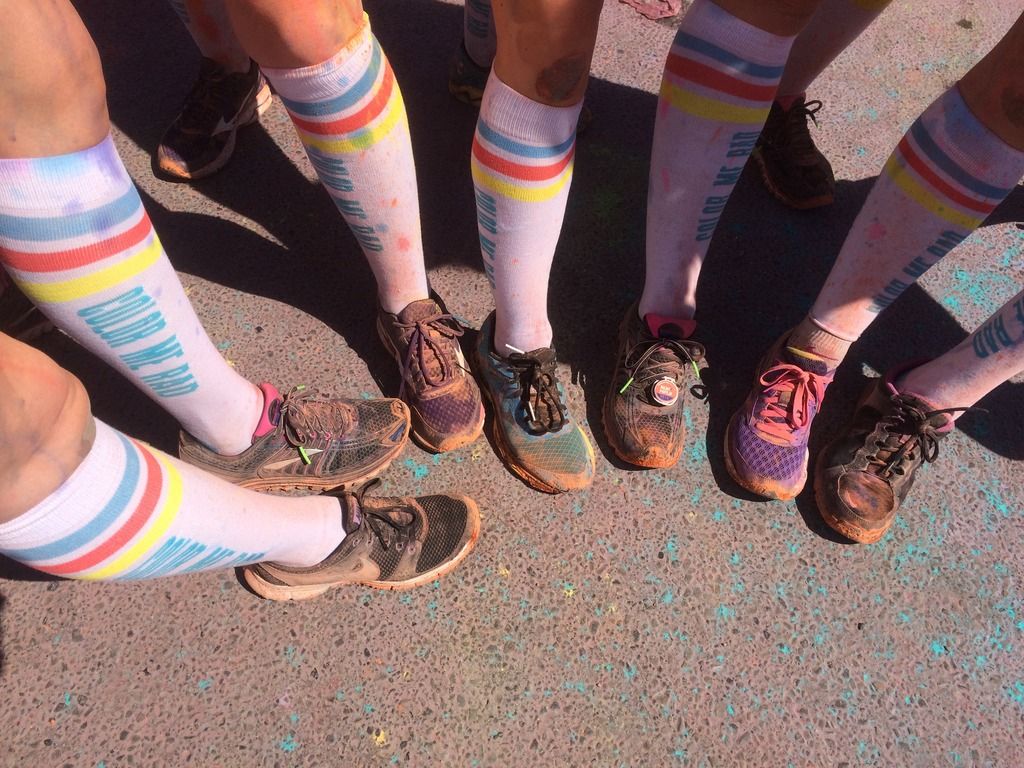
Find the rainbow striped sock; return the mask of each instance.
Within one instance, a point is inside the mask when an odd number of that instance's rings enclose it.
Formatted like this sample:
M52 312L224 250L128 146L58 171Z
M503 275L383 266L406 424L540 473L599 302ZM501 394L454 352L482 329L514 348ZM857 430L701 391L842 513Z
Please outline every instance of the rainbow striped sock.
M559 237L572 176L576 126L582 103L567 107L554 107L534 102L505 85L492 70L484 95L472 149L471 166L476 192L479 233L485 271L493 287L496 309L495 352L508 356L508 345L525 351L550 346L552 333L547 316L547 288L552 261Z
M970 111L955 86L934 101L911 126L889 158L849 232L835 264L811 311L813 317L855 339L881 311L897 299L901 293L980 225L987 215L1010 193L1024 172L1024 153L1010 147L988 130Z
M652 150L647 211L646 282L639 309L641 316L650 313L685 318L694 316L697 278L717 223L767 117L793 38L776 36L745 23L708 0L696 0L684 18L667 59L662 82Z
M228 366L204 332L162 247L133 184L109 136L93 148L64 155L29 159L0 159L0 259L20 288L64 331L111 364L175 416L189 432L220 452L233 454L248 448L262 408L262 393Z
M97 420L93 447L68 479L52 494L24 514L0 526L0 553L44 572L68 578L95 580L148 578L217 568L222 569L269 559L313 566L331 552L344 536L338 501L328 497L285 498L263 495L237 487L131 439Z
M329 60L306 68L261 70L282 98L317 174L361 246L376 277L381 304L386 311L396 313L412 302L429 296L422 247L416 177L407 118L401 92L390 65L366 20L359 33Z

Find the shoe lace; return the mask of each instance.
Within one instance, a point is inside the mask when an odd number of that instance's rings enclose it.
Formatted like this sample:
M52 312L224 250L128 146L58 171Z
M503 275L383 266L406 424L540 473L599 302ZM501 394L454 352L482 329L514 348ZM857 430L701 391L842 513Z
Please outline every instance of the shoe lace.
M464 329L450 313L441 312L422 319L411 322L398 322L396 326L408 332L407 345L402 368L402 382L399 397L403 397L407 383L415 386L417 375L426 387L435 388L441 386L451 380L455 373L455 369L463 366L451 362L457 359L451 348L464 333Z
M823 105L819 99L795 104L786 113L785 131L783 133L785 144L798 159L809 163L816 159L819 153L811 137L808 125L808 117L817 127L818 123L816 115Z
M311 461L306 453L305 448L309 441L321 437L328 439L333 436L343 434L350 430L355 420L354 408L346 403L316 401L309 399L314 396L303 384L295 387L282 398L278 429L283 429L287 441L297 449L304 463L308 465Z
M512 353L508 359L509 364L518 376L520 387L520 404L527 415L526 423L530 432L537 435L559 431L567 422L567 408L562 404L557 381L556 361L553 354L549 359L543 360L528 353Z
M789 363L781 363L763 372L758 381L764 388L761 393L761 407L756 416L760 429L773 436L788 439L792 433L808 425L812 417L812 407L815 411L825 395L827 379Z
M213 129L222 117L219 106L225 99L224 87L226 82L226 74L217 63L204 57L201 63L199 75L192 89L185 99L179 119L179 123L183 129L206 132Z
M919 401L913 400L900 393L891 397L894 408L882 421L884 437L874 441L875 451L868 455L869 468L874 468L878 476L905 475L906 463L916 461L919 449L922 460L931 464L938 456L938 444L944 434L938 431L941 426L933 417L944 414L952 414L960 412L979 412L985 409L970 407L956 407L927 411L919 408Z
M390 506L383 512L365 509L363 502L366 495L381 484L380 478L375 478L353 493L345 492L355 500L352 510L352 522L356 528L365 523L386 552L394 545L400 550L412 539L417 515L408 504L399 504Z
M673 379L679 385L683 385L682 374L687 363L691 366L698 383L690 387L691 394L705 402L709 396L708 388L702 383L698 364L705 356L706 352L704 346L696 341L659 338L643 339L632 346L626 356L624 366L629 374L628 379L618 392L623 395L631 386L638 391L638 396L648 402L649 384L666 377Z

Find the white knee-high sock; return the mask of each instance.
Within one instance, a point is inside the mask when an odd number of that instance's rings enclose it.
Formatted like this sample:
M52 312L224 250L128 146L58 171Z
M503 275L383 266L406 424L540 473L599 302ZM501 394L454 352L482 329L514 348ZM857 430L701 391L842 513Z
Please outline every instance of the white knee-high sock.
M312 566L327 556L344 537L339 500L329 497L286 498L260 494L237 487L131 439L96 420L96 437L85 459L56 491L24 514L0 525L0 553L34 568L63 577L87 579L137 579L234 566L266 560L281 561L300 566Z
M939 408L959 408L972 406L993 389L1024 370L1024 290L1011 299L965 340L947 353L904 374L896 384L900 389L917 395Z
M576 125L583 102L567 107L552 107L531 100L504 84L492 70L483 98L472 151L471 165L476 193L479 232L485 270L492 284L496 308L495 352L506 357L512 347L526 352L551 345L552 333L547 314L547 290L551 267L562 225L572 175Z
M176 417L185 429L215 450L232 455L248 448L262 412L263 398L260 390L229 367L204 331L156 235L137 192L109 137L93 148L59 156L24 159L0 159L0 260L23 291L64 331L112 365Z
M930 267L965 239L1012 189L1024 172L1024 152L1011 148L990 131L969 111L955 85L929 106L913 124L886 163L845 240L838 257L809 314L820 326L845 339L857 339L879 313Z
M406 113L402 95L390 65L366 21L356 36L331 58L323 63L298 69L261 69L283 100L317 174L362 247L377 280L380 303L386 312L398 313L413 301L426 298L429 292L424 264L416 176Z
M666 62L655 125L648 193L645 288L638 307L641 317L651 313L680 318L693 318L696 306L696 287L700 269L720 216L761 131L777 87L793 38L776 36L744 22L708 0L695 0L682 22Z

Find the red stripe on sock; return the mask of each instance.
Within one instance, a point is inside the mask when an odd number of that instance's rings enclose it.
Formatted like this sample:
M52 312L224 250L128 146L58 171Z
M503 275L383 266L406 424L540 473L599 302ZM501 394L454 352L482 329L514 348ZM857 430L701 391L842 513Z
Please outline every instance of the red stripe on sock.
M111 238L88 245L62 251L42 253L30 253L11 250L0 247L0 257L10 267L20 271L36 273L64 271L86 266L124 251L141 243L147 236L153 227L145 210L140 221L128 230Z
M567 152L563 158L555 163L549 165L537 166L518 164L490 152L481 145L477 137L474 137L472 151L477 160L490 169L509 177L525 181L542 181L554 178L561 174L572 160L574 153L574 148Z
M72 561L60 564L39 569L57 576L86 570L100 563L125 545L141 530L151 517L154 511L162 489L162 472L154 456L133 440L133 443L143 455L147 474L147 484L135 510L121 528L99 546Z
M352 132L367 125L383 112L391 96L394 86L394 77L393 72L389 64L385 63L384 76L379 89L372 99L358 112L345 118L327 122L316 122L303 119L292 113L289 113L294 124L302 130L320 135L338 135Z
M665 67L666 71L675 76L737 97L755 101L770 102L774 97L777 89L777 85L756 85L740 80L712 67L670 51Z
M995 206L978 201L965 194L951 185L935 173L915 151L908 141L905 135L899 143L898 147L907 164L941 193L958 204L975 211L986 214L994 210Z

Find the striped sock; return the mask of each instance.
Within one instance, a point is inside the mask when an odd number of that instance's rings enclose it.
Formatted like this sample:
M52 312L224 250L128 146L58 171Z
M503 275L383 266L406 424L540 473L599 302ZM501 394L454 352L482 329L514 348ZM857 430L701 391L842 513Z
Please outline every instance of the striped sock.
M361 246L376 277L381 305L387 312L398 313L410 303L429 296L423 256L416 176L405 106L392 70L366 19L361 31L329 60L313 66L296 69L262 69L287 108L312 165Z
M316 564L330 553L344 536L338 500L328 497L286 498L260 494L237 487L131 439L97 420L96 436L88 455L57 490L23 515L0 525L0 554L45 572L67 578L97 580L149 578L217 568L222 569L265 560L283 560L302 567Z
M762 129L793 39L773 35L741 21L709 0L695 0L682 22L666 62L655 125L648 193L645 288L639 306L641 317L651 313L680 318L693 318L696 306L696 286L700 269L720 216Z
M572 175L576 126L582 102L569 107L554 107L534 102L505 85L492 70L485 89L472 150L471 165L476 194L479 233L485 271L493 288L496 309L495 352L507 357L509 345L526 352L551 345L552 333L547 316L547 295L549 275L562 224Z
M215 450L232 455L248 448L262 411L262 393L228 366L204 331L156 235L137 192L109 137L93 148L64 155L29 159L0 159L0 259L21 289L61 328L89 350L106 360L179 420L185 429Z
M1014 187L1024 172L1024 153L1009 147L975 118L954 86L944 93L915 121L886 163L850 231L831 272L810 313L817 320L848 338L858 338L876 316L930 267L965 239Z

